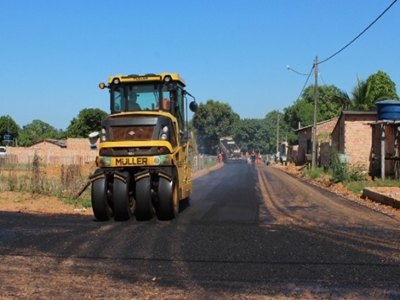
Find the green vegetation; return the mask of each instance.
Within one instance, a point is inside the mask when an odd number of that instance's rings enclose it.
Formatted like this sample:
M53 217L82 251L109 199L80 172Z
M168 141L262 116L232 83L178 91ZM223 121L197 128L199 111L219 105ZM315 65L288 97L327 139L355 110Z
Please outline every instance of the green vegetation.
M204 105L201 102L193 118L193 125L196 129L197 133L197 143L201 153L216 155L219 142L219 137L228 136L232 134L232 128L235 123L239 122L240 118L232 109L229 104L213 100L209 100Z
M32 122L24 126L19 132L18 145L21 146L30 146L35 143L36 143L45 139L60 139L65 138L65 134L61 131L59 131L52 126L40 120L33 120Z
M87 108L80 111L77 117L72 120L67 130L67 135L70 137L87 137L90 132L96 131L100 131L101 127L101 122L108 114L100 109L92 108Z
M67 204L72 205L75 207L81 207L87 209L91 208L91 198L89 197L82 197L78 198L68 197L67 198L63 198L63 202Z
M14 138L18 138L18 134L20 130L20 129L16 122L8 115L5 115L0 117L0 137L2 141L4 135L7 133L11 134Z
M303 174L307 177L314 180L316 179L327 178L330 182L335 183L342 183L346 189L354 194L360 195L365 187L400 187L400 181L391 179L383 180L376 180L372 181L367 179L367 171L363 167L355 165L351 166L345 163L341 162L338 155L335 152L332 156L330 165L328 169L324 170L323 168L307 169L303 170Z
M325 169L322 168L316 168L312 169L306 169L304 172L304 173L307 177L312 179L321 178L323 176L329 175L323 170Z
M369 187L381 187L379 186L386 187L400 187L400 181L398 180L386 179L388 180L363 181L351 181L344 183L344 185L347 189L353 193L357 194L361 194L364 188Z

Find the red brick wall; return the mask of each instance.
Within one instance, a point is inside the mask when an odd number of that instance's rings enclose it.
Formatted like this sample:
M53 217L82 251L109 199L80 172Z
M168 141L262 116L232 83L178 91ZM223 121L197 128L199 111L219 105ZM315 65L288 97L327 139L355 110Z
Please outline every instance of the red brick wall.
M346 115L345 122L344 135L344 145L343 149L345 154L347 154L349 159L349 163L353 165L363 165L368 171L370 162L372 147L372 129L369 123L376 120L376 115L358 115Z

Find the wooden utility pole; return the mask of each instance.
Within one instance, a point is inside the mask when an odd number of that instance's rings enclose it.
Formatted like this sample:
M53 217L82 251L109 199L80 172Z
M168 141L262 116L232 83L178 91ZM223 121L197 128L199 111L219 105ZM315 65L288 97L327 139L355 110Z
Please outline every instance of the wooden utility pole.
M317 55L314 61L314 73L315 77L314 94L314 104L313 117L312 138L312 158L311 165L313 170L316 166L316 152L317 148L316 146L317 142L316 137L316 133L317 127L316 129L317 117L317 111L318 91L318 57Z
M277 113L277 132L276 136L277 134L276 143L276 155L278 155L279 151L279 110Z

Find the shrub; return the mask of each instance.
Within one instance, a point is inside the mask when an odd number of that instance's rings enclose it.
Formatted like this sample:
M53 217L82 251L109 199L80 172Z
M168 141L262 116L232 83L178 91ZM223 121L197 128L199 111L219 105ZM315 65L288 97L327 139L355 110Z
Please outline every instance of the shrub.
M322 175L324 172L323 168L316 168L312 169L308 169L305 171L305 175L310 178L313 179L315 179L321 177L321 173Z
M334 153L331 157L330 164L332 175L331 181L334 183L342 182L357 181L363 181L367 179L367 172L364 166L360 165L354 165L350 166L346 163L341 161L338 154Z
M341 162L339 157L337 153L333 153L331 157L330 164L332 175L331 181L334 183L343 182L348 181L350 177L349 178L349 173L347 164Z

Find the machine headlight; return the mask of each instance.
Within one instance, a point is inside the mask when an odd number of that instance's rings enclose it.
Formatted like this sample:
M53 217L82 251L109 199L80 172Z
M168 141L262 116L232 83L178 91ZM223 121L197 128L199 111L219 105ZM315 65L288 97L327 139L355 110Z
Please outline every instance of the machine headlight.
M101 130L101 142L103 142L107 141L106 130L107 129L103 128Z
M168 126L163 126L163 128L161 130L160 139L163 140L167 140L168 138L168 130L169 132Z

